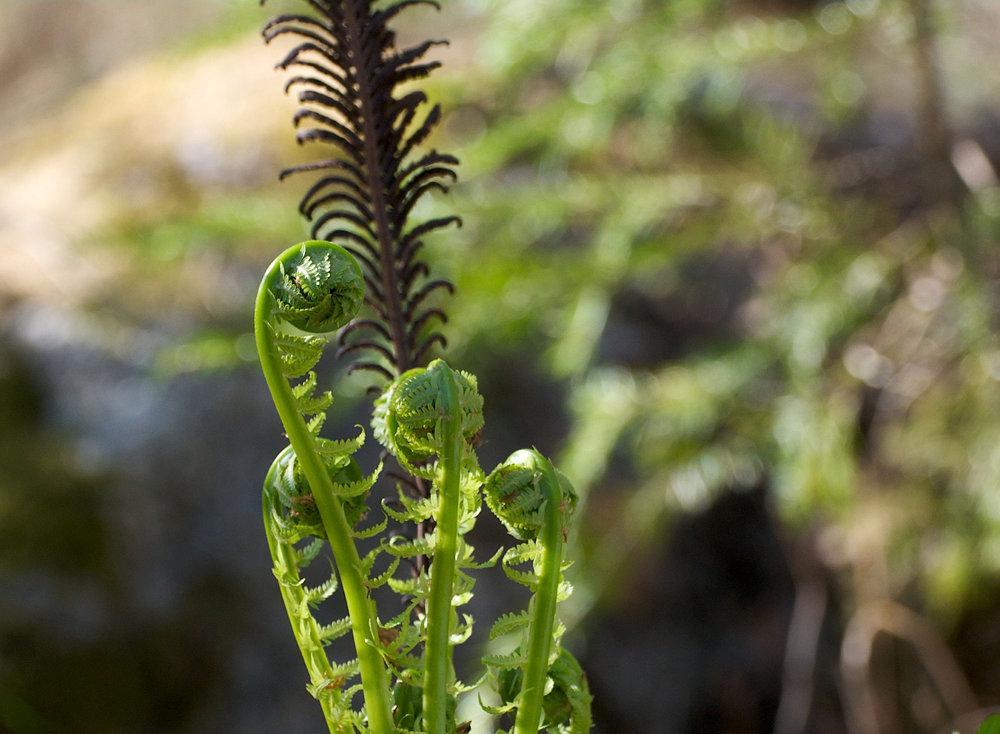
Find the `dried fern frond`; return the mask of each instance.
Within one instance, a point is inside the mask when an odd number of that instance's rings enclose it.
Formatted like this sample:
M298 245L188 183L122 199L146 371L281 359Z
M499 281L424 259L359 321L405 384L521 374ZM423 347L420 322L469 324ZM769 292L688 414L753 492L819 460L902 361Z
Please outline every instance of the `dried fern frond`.
M388 379L428 362L435 345L445 345L444 336L432 327L446 320L445 312L426 303L438 290L454 290L448 281L430 279L420 253L426 234L461 221L453 216L416 223L410 221L415 204L430 191L446 192L455 178L456 157L422 147L442 115L438 105L426 110L427 95L419 90L400 91L401 85L425 77L441 64L424 60L427 52L446 41L432 40L398 50L389 23L401 12L416 5L438 6L430 0L403 0L384 4L367 0L306 0L313 15L286 14L275 17L263 29L266 42L289 34L299 41L277 66L296 73L286 83L286 90L296 90L301 107L294 116L298 143L317 143L331 148L331 157L285 169L280 177L303 173L317 174L300 203L300 212L312 222L312 237L339 243L356 255L364 270L367 302L376 318L356 319L341 332L339 356L359 352L366 355L349 369L372 371Z

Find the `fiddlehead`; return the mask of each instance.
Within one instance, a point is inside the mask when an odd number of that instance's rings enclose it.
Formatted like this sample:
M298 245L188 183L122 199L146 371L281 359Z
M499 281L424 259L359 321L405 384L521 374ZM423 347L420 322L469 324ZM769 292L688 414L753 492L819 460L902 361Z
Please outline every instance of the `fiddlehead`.
M521 634L521 642L511 655L487 655L483 661L491 669L503 706L491 709L495 714L516 711L515 734L536 734L540 727L575 733L590 731L589 694L583 673L570 654L558 645L565 628L555 619L556 605L571 593L571 587L563 579L562 549L577 496L570 482L537 449L517 451L491 473L483 487L488 506L514 536L526 542L507 550L501 565L509 578L526 586L534 592L527 613L503 615L491 628L490 639L513 633ZM517 568L526 563L533 564L530 572Z
M440 419L447 408L443 403L450 382L454 382L458 426L462 439L469 448L463 451L463 461L475 463L476 458L471 446L483 426L483 401L478 391L477 379L469 373L451 370L443 360L436 360L427 368L410 370L392 383L384 394L376 401L374 424L376 436L407 470L421 478L434 479L437 461L443 450Z
M352 522L364 514L363 495L371 488L381 468L364 477L351 457L363 441L363 432L358 438L338 441L318 437L332 397L329 393L316 393L315 365L321 357L326 332L340 327L357 313L363 292L361 270L347 250L327 242L311 241L288 249L273 262L263 277L256 301L254 327L261 367L291 446L276 459L264 488L265 525L282 594L312 680L310 689L320 700L332 732L348 732L361 725L362 718L347 716L343 707L353 694L335 695L336 688L356 673L360 673L366 704L367 723L372 734L389 734L393 731L385 666L374 640L379 622L367 590L373 585L369 577L377 552L360 559L353 538ZM309 602L317 603L335 588L333 579L313 598L291 588L302 580L297 576L305 560L320 550L314 546L307 552L295 549L295 541L307 535L318 535L321 529L330 546L341 577L358 662L332 669L322 650L316 651L315 621L308 611ZM294 388L288 381L306 376Z
M424 500L407 500L400 490L400 512L387 506L385 511L396 519L417 521L434 517L436 529L425 538L390 544L389 552L407 556L426 555L433 558L429 574L423 570L413 580L389 582L395 589L414 598L413 606L426 604L426 614L418 619L418 629L425 645L421 671L411 679L423 687L420 709L424 730L430 734L442 734L453 727L455 696L462 688L454 679L450 650L471 635L472 621L468 614L461 623L456 609L472 597L473 579L464 570L483 566L473 561L473 550L464 540L464 536L473 526L481 504L479 493L482 477L472 443L483 425L482 402L473 375L456 372L439 359L424 369L409 370L393 382L379 401L375 419L375 434L403 465L416 475L433 481L431 496Z
M422 91L399 91L400 85L425 77L441 64L423 60L428 51L445 41L432 40L399 50L389 24L402 10L419 5L438 6L430 0L404 0L380 4L371 0L306 0L316 15L285 14L267 23L262 34L267 42L289 34L299 41L277 66L297 73L289 79L285 90L296 90L301 107L294 117L298 143L318 143L333 149L331 158L285 169L281 177L310 172L318 175L301 200L300 212L312 221L312 236L343 242L361 264L368 287L367 300L376 318L355 320L341 335L341 353L365 352L368 356L351 367L391 378L427 361L435 344L444 344L444 337L432 327L446 318L442 310L426 306L426 298L436 291L453 289L448 281L427 279L427 266L418 258L426 234L461 221L456 217L445 217L414 224L410 220L415 205L431 190L445 192L456 177L453 167L459 161L449 154L420 150L441 117L439 105L422 114L428 98Z
M298 258L281 266L281 276L273 288L275 302L274 315L307 334L324 334L334 331L350 321L360 308L365 293L358 263L352 258L343 256L336 247L320 242L313 242L302 245Z
M568 533L568 524L576 507L577 495L569 480L549 463L536 449L523 449L515 452L491 472L483 488L485 500L489 508L516 538L527 541L535 540L544 527L551 497L556 492L548 485L553 474L558 484L560 526L563 534Z

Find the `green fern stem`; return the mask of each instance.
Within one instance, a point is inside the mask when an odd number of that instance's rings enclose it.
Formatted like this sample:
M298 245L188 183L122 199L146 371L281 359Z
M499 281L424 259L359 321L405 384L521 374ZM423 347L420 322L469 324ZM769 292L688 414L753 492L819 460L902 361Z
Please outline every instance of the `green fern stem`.
M445 734L447 723L447 699L449 678L451 674L450 623L453 614L452 603L456 564L463 445L462 418L457 380L453 371L449 368L443 371L442 388L439 405L442 444L438 468L439 509L436 518L436 550L431 569L431 587L427 611L427 637L424 654L424 688L423 699L424 731L428 734Z
M527 655L515 726L515 734L537 734L541 725L546 679L548 673L561 572L563 539L562 496L559 479L550 461L538 454L544 479L540 484L546 496L542 528L537 539L542 547L542 560L538 586L532 602L531 617Z
M300 610L307 607L306 593L301 583L279 583L280 591L295 639L301 653L313 687L334 678L334 672L324 651L317 622L311 615L302 615ZM273 499L269 492L264 492L262 496L264 527L270 553L276 569L295 569L297 565L294 546L280 539L273 525L275 510ZM344 734L336 722L331 698L319 695L319 702L331 734ZM280 463L276 460L269 471L265 483L270 485Z
M306 423L296 408L295 399L281 369L278 352L268 325L275 305L273 291L281 278L283 265L290 262L310 244L289 247L271 265L265 273L256 298L254 317L255 339L262 371L286 434L312 490L337 567L350 617L371 734L392 734L394 727L391 716L389 686L385 665L373 641L378 635L378 622L373 603L368 594L361 568L361 561L340 501L335 495L331 480L324 467Z

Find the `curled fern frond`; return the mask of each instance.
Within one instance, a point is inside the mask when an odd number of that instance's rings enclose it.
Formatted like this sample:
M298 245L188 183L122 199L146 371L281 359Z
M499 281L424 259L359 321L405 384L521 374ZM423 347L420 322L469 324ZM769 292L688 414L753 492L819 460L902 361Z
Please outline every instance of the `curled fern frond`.
M442 116L439 105L424 111L428 101L425 92L399 87L429 75L440 63L424 60L428 52L445 41L429 40L407 48L398 48L390 23L402 10L419 5L438 6L429 0L403 0L382 5L370 0L307 0L315 15L285 14L267 23L262 34L267 42L289 35L298 41L277 66L294 72L287 82L286 91L296 91L301 107L294 117L299 144L316 143L331 149L332 157L285 169L281 178L298 173L317 174L300 202L300 212L312 222L312 236L343 243L360 261L368 287L367 300L377 318L356 322L342 335L342 353L367 352L371 358L354 366L391 378L426 362L433 348L445 339L434 327L446 319L441 309L424 305L428 295L439 290L453 290L449 282L427 280L427 267L418 257L427 233L461 222L457 217L442 217L414 224L409 220L417 203L431 191L446 192L456 177L457 158L423 146Z
M322 335L337 329L350 321L360 309L364 292L364 284L359 267L353 256L341 247L325 242L309 241L288 249L272 266L276 271L266 284L266 298L257 317L263 338L262 347L274 351L280 373L287 380L303 379L290 387L295 409L302 417L311 433L317 438L333 399L330 391L318 391L318 379L314 369L321 358L328 340ZM316 438L326 453L339 451L335 443Z
M501 567L508 578L529 588L533 595L526 613L502 615L491 628L490 639L513 634L521 635L518 644L511 653L486 655L483 659L501 701L501 706L483 707L497 715L516 711L514 734L534 734L541 729L566 733L588 731L590 726L589 696L578 665L559 644L566 628L556 617L556 605L570 595L572 588L562 575L569 565L562 560L562 548L577 497L569 481L536 449L515 452L488 476L483 489L488 506L516 537L525 541L504 551Z
M317 534L315 524L299 514L289 482L294 472L294 453L289 446L278 455L266 477L262 494L264 524L275 576L297 642L309 675L308 691L320 702L331 732L348 734L360 730L361 720L351 706L353 695L345 690L346 683L357 674L357 661L332 663L324 648L351 629L350 619L340 620L322 626L316 619L312 610L335 593L339 586L337 576L333 573L324 581L311 588L304 583L303 572L319 557L327 545L323 537L311 537Z
M303 243L300 256L282 265L281 276L273 290L275 301L275 315L300 330L312 334L321 334L331 332L349 323L359 311L364 298L364 282L358 261L341 248L325 242L314 241Z
M526 540L535 539L543 526L545 507L548 495L544 483L550 481L550 476L545 470L546 460L536 449L523 449L512 454L487 477L483 490L486 504L515 537ZM568 479L557 469L552 472L558 480L562 505L559 509L565 533L577 502L577 494Z
M443 360L435 360L426 368L416 368L405 373L392 383L377 403L373 419L373 427L376 436L407 470L418 476L429 479L434 477L434 462L442 450L441 418L445 379L451 374L457 381L462 435L468 447L462 461L474 461L474 455L468 448L483 426L483 400L478 391L476 378L469 373L452 371Z
M311 536L326 537L323 523L312 490L294 453L289 446L275 461L275 473L272 488L275 494L275 505L282 514L281 522L294 526L299 537ZM357 438L339 442L317 439L320 449L319 454L333 484L334 493L340 498L348 524L354 528L368 513L366 496L378 477L380 466L371 475L365 475L350 455L364 443L364 431ZM338 452L330 447L338 447Z

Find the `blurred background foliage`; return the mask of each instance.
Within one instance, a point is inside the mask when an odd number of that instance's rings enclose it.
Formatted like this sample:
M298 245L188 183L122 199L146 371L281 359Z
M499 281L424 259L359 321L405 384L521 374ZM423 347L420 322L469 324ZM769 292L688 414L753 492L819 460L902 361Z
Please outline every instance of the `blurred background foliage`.
M430 91L448 113L434 146L460 154L462 184L428 208L462 214L466 225L431 242L432 267L459 285L450 312L448 358L479 375L488 409L487 465L526 443L555 454L587 500L576 542L574 640L596 694L595 715L601 732L968 732L1000 698L1000 348L998 338L1000 203L1000 8L991 0L448 0L440 14L418 9L403 21L403 36L451 38ZM277 170L312 154L294 147L276 59L254 35L267 15L248 0L16 0L0 5L0 695L0 732L318 731L268 568L259 515L259 483L281 437L255 366L249 314L257 279L271 256L306 233L295 206L299 183L276 184ZM343 428L364 419L363 387L329 364ZM477 591L481 628L515 592L492 580ZM485 548L502 536L484 522Z

